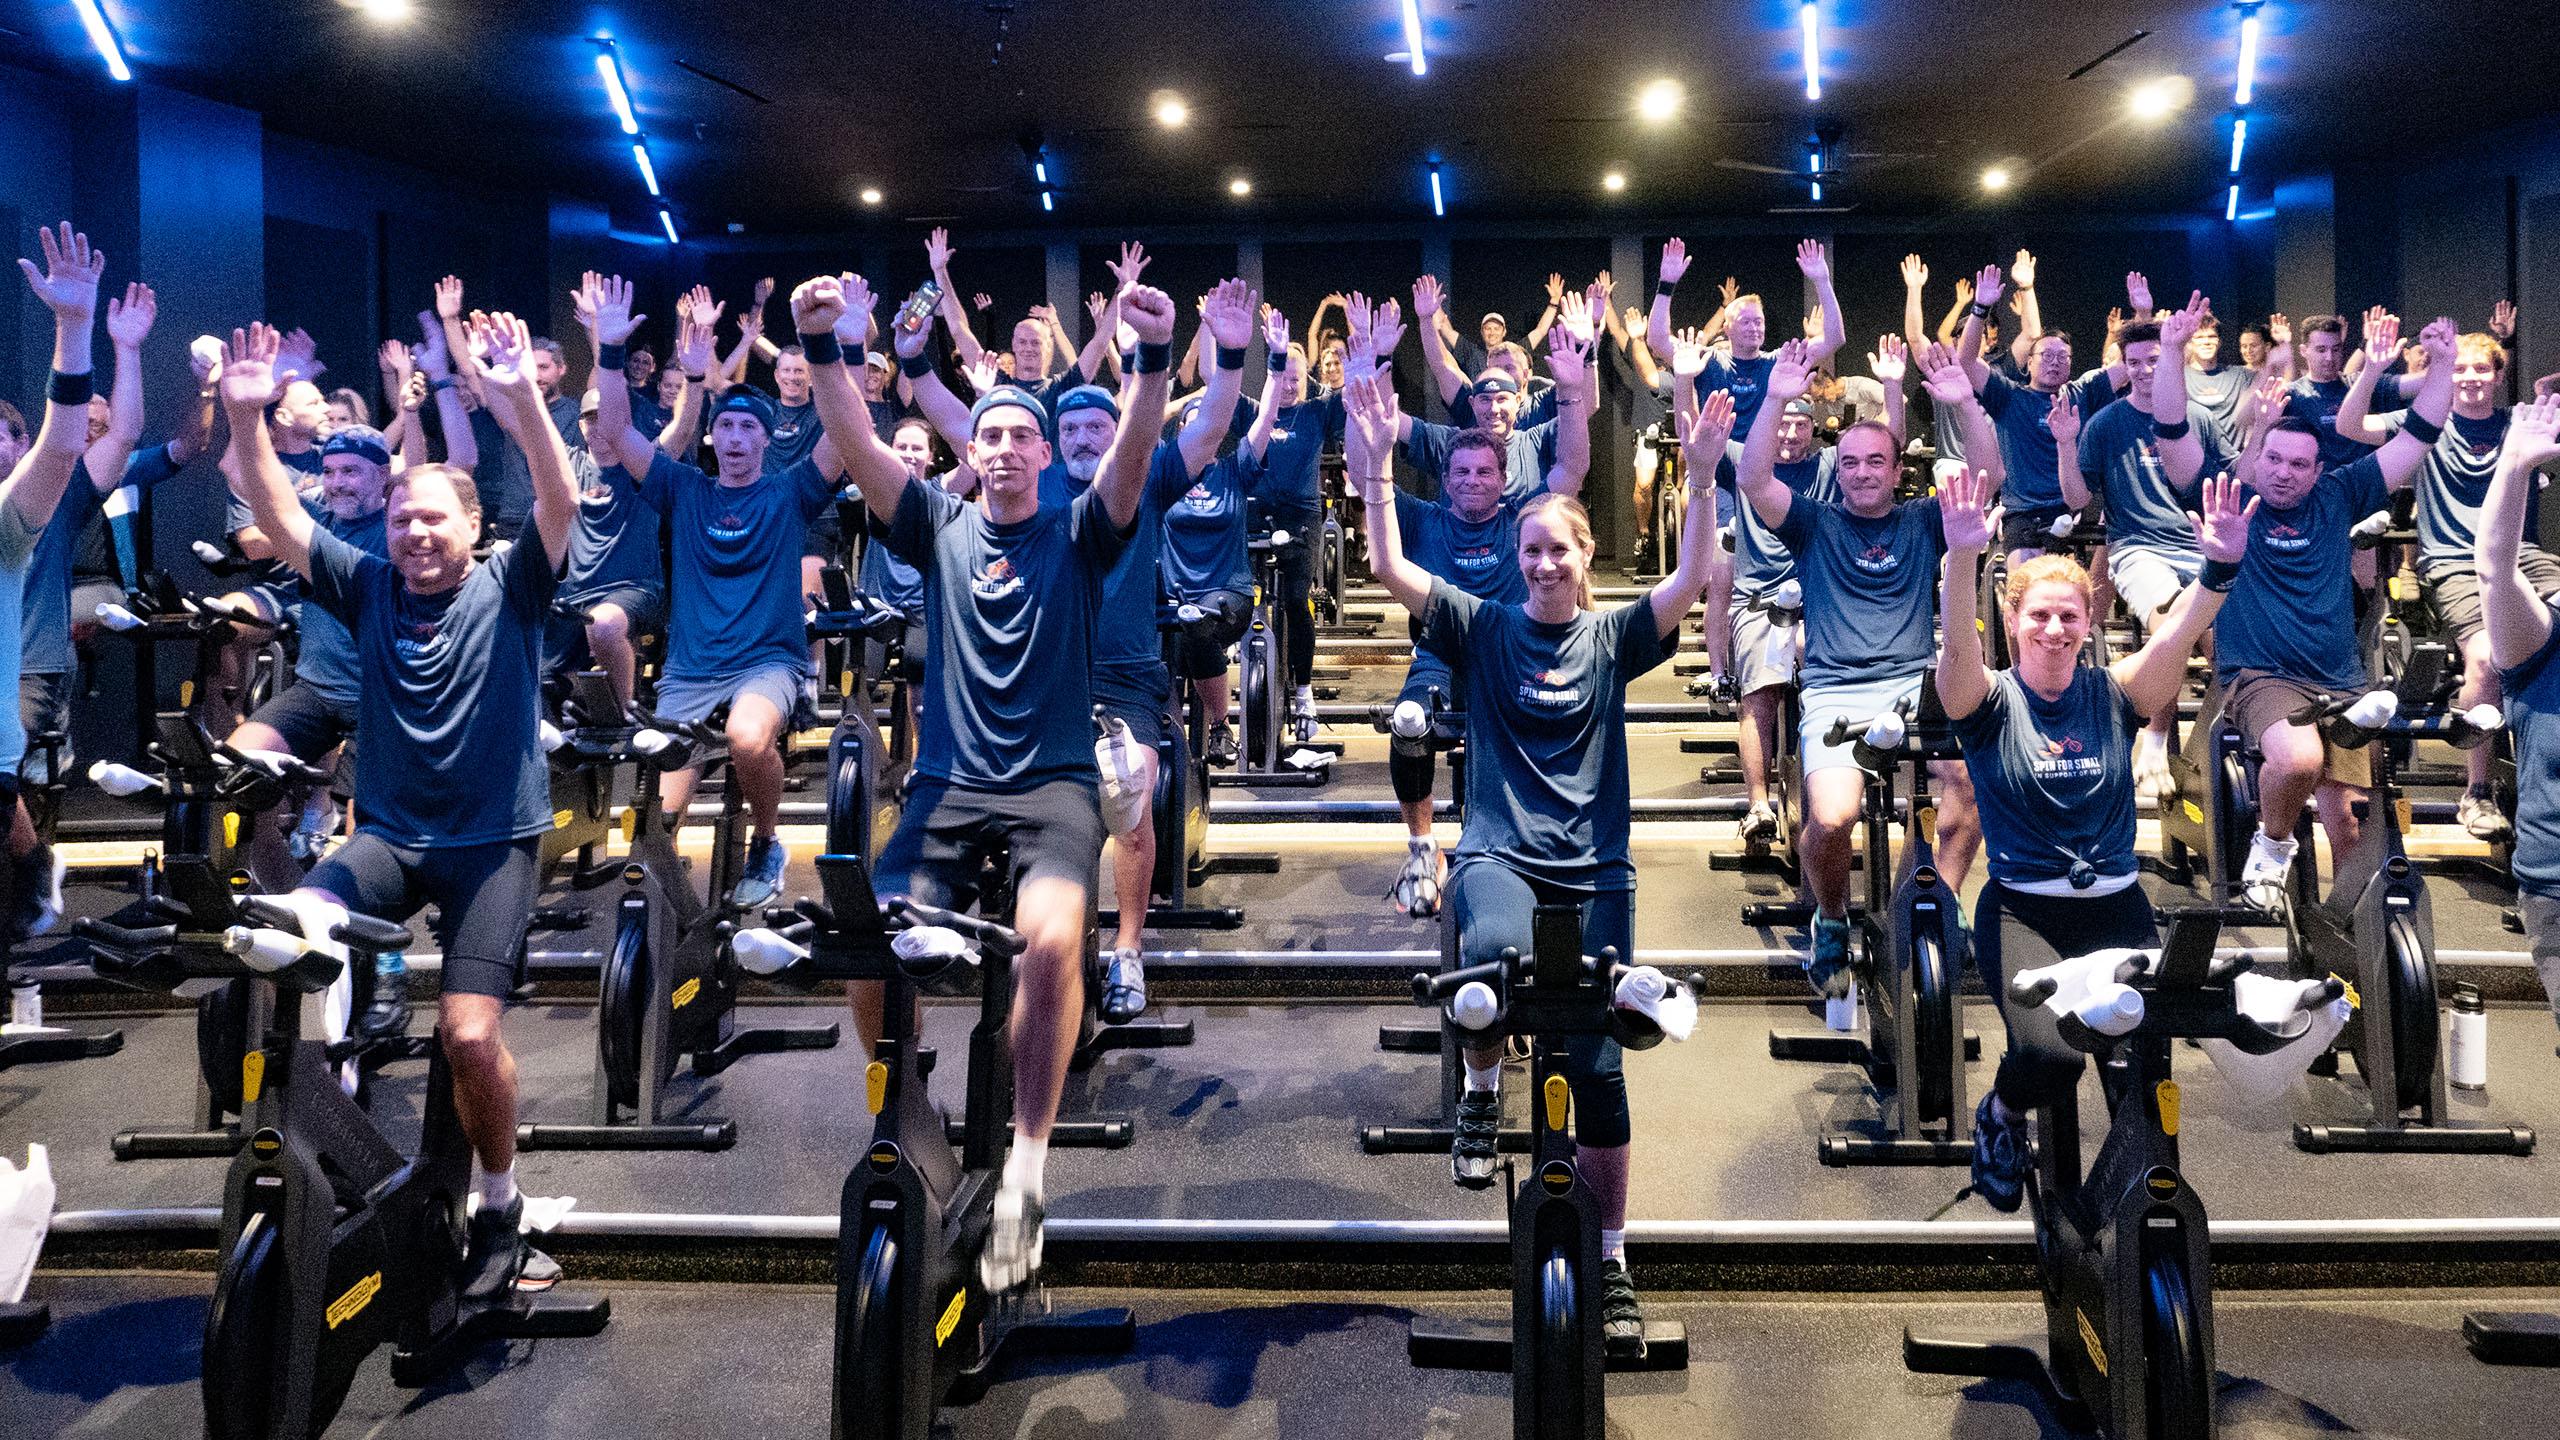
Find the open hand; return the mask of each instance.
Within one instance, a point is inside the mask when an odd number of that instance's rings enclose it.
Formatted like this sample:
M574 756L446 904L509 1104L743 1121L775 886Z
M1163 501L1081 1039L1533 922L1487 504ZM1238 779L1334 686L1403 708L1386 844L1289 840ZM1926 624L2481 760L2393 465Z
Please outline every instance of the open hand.
M227 409L255 412L272 403L281 389L274 369L282 337L263 322L254 322L244 330L235 329L224 349L219 375L220 396Z
M2248 549L2251 521L2260 503L2258 495L2249 494L2244 507L2240 499L2245 489L2226 473L2207 479L2200 493L2202 512L2190 511L2186 513L2200 551L2207 560L2237 565Z
M128 284L121 301L111 297L108 303L106 329L116 348L127 351L138 350L152 329L156 318L156 297L151 287L138 281Z
M38 228L43 269L23 257L18 264L36 298L58 316L82 321L95 314L98 286L105 267L105 252L93 249L84 233L74 232L66 221L56 230Z
M1987 472L1965 467L1948 476L1938 489L1944 545L1949 555L1979 555L1987 550L2000 522L2000 512L1990 507L1992 486Z

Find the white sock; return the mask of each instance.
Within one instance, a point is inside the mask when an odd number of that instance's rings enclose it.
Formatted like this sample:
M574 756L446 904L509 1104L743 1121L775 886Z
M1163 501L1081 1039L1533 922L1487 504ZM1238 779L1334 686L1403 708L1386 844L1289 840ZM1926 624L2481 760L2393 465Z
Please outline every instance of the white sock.
M1017 1134L1012 1143L1005 1167L1003 1182L1005 1187L1017 1189L1036 1200L1044 1198L1045 1164L1049 1143L1047 1138L1033 1138Z
M1301 705L1312 706L1314 699L1311 684L1296 686L1293 691L1293 699Z
M514 1201L518 1193L513 1165L496 1172L484 1171L478 1178L477 1191L482 1207L503 1209Z
M1498 1054L1493 1063L1480 1068L1470 1061L1465 1062L1466 1088L1472 1092L1482 1093L1498 1091L1501 1071L1501 1062Z
M1601 1253L1604 1260L1618 1260L1623 1266L1626 1255L1624 1230L1604 1228L1601 1232Z

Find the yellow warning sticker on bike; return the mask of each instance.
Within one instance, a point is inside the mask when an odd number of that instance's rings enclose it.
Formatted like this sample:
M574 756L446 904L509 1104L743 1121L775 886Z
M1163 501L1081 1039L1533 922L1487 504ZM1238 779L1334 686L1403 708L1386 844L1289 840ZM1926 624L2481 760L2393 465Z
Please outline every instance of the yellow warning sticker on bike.
M555 830L567 828L572 822L574 818L574 811L564 808L554 812L552 819L553 826Z
M681 1009L695 999L701 988L701 979L697 977L688 980L675 988L670 997L670 1009Z
M195 685L192 679L181 681L179 696L181 709L189 709L193 707Z
M2174 1080L2164 1079L2157 1084L2155 1091L2163 1130L2166 1135L2174 1137L2179 1133L2181 1106L2181 1094L2179 1086Z
M265 1057L263 1051L254 1049L246 1052L242 1058L242 1092L244 1104L256 1103L262 1092Z
M967 1291L965 1285L960 1290L956 1291L937 1322L935 1330L935 1343L937 1348L941 1347L956 1330L964 1310Z
M876 1116L884 1109L889 1070L885 1062L874 1060L867 1065L865 1075L868 1112Z
M2110 1372L2106 1354L2098 1335L2085 1312L2074 1307L2078 1330L2086 1351L2094 1367L2102 1377Z
M2339 981L2343 988L2343 996L2349 1005L2352 1012L2361 1010L2360 996L2353 982L2337 976L2333 971L2327 978Z
M224 844L226 849L234 849L239 845L240 815L235 811L226 811L223 817Z
M1547 1128L1551 1131L1562 1131L1566 1122L1569 1097L1569 1085L1562 1075L1549 1075L1545 1083L1544 1094Z
M2201 806L2192 800L2183 800L2181 804L2186 817L2191 823L2202 824L2205 820L2205 813Z
M379 1270L367 1275L329 1305L324 1313L326 1325L333 1330L362 1311L382 1289L383 1277Z

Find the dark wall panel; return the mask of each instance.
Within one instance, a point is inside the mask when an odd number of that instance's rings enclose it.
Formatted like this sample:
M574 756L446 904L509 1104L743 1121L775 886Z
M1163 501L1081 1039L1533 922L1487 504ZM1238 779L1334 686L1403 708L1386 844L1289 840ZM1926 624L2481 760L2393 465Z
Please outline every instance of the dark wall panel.
M365 234L269 216L265 224L265 274L269 323L285 331L306 330L317 343L317 354L329 370L319 379L324 389L351 387L379 410L380 397L375 352L371 247Z
M1329 294L1359 292L1376 302L1393 297L1410 312L1412 283L1422 272L1422 248L1417 240L1382 240L1336 244L1280 243L1263 247L1263 298L1288 317L1293 338L1303 346L1319 303ZM1408 407L1419 406L1423 396L1422 362L1418 333L1399 349L1394 361L1399 392ZM1345 324L1340 308L1325 316L1325 329L1339 335Z

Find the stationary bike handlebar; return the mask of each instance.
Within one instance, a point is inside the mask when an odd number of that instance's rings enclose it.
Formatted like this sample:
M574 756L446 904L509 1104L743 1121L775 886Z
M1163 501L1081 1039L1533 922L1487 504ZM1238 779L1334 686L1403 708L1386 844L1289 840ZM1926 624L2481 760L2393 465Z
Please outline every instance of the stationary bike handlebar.
M898 928L939 927L958 933L984 949L995 950L1009 957L1020 956L1027 948L1027 940L1017 931L1000 923L920 903L904 896L882 902L882 915Z

